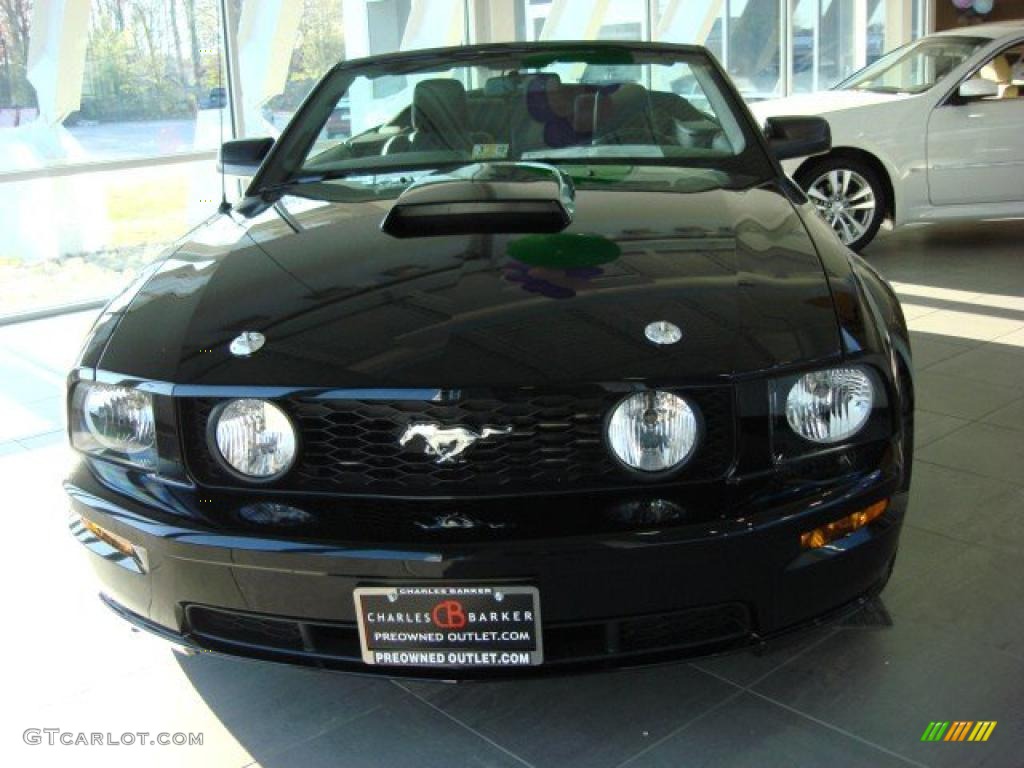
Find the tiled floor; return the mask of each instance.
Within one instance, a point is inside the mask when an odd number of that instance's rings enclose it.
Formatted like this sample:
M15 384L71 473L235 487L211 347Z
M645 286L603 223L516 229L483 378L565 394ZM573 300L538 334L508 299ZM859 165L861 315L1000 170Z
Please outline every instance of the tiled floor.
M100 607L83 556L64 530L64 505L59 482L66 458L61 429L63 376L90 318L73 316L0 329L0 481L8 541L0 572L7 593L1 679L7 701L0 755L5 765L128 764L211 766L707 766L1018 766L1024 763L1024 306L1024 223L916 229L880 238L867 255L899 288L913 326L919 393L917 456L912 504L893 581L881 598L844 622L791 636L759 650L664 667L567 679L478 685L400 684L209 657L178 657L157 642L132 633ZM22 745L23 730L48 727L78 732L202 731L205 744L191 747L55 747ZM995 720L999 723L987 743L922 743L919 738L930 720Z

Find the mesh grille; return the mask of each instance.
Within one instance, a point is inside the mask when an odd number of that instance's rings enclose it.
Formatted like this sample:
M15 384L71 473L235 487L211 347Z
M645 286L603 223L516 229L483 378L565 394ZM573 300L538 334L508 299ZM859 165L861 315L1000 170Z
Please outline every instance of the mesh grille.
M730 604L711 608L697 608L685 612L627 620L621 625L621 646L626 651L643 651L679 645L695 645L706 642L743 637L750 632L750 618L747 609L742 604Z
M303 646L299 625L293 621L233 612L202 609L189 611L189 618L193 632L202 635L255 645L298 650L302 650Z
M517 394L506 397L464 398L455 402L293 399L275 401L291 415L301 434L301 453L295 468L271 487L279 490L394 495L484 495L635 486L636 478L613 459L603 441L604 417L622 396L602 391L595 394ZM731 463L735 444L730 388L704 388L685 392L701 411L705 427L701 445L688 466L672 479L679 481L711 480L723 475ZM208 399L181 400L187 460L198 482L212 486L238 486L238 482L225 472L210 451L205 438L209 414L219 401ZM418 436L402 447L398 440L411 422L437 423L446 427L462 426L480 433L485 426L512 428L511 432L476 441L457 462L437 463Z

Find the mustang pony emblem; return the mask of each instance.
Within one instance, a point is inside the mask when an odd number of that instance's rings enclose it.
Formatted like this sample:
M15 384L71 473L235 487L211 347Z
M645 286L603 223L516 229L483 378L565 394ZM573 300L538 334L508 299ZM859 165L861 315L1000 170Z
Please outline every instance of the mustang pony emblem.
M462 454L477 441L498 435L506 435L512 433L512 427L483 427L479 433L462 426L444 428L436 423L410 423L398 440L403 447L417 436L423 439L427 455L436 456L438 464L459 461Z

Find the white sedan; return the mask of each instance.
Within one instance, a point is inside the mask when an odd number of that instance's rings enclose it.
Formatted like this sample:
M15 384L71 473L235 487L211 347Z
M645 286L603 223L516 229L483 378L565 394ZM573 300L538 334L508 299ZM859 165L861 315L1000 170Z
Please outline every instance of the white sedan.
M845 244L859 250L875 236L883 219L889 217L896 227L913 222L1024 217L1024 20L962 28L928 36L890 53L828 91L754 103L750 108L760 120L779 115L822 115L830 122L833 149L825 155L787 161L783 167L802 187Z

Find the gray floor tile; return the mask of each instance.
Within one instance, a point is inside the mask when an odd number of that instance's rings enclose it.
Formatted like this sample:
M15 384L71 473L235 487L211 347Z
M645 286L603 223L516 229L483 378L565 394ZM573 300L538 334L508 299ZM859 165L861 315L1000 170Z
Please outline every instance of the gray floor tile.
M910 514L901 534L899 553L889 585L902 584L928 577L936 569L941 568L949 559L958 556L963 550L966 542L946 534L925 529L912 524L917 515L912 502Z
M650 669L565 678L466 686L416 685L409 688L461 721L537 766L584 766L591 768L617 765L655 740L661 738L734 692L734 687L687 665L679 664Z
M936 465L919 462L915 467L907 522L912 529L925 529L956 541L981 544L1011 552L1024 553L1024 487ZM924 540L918 548L908 550L907 543L922 537L918 533L904 529L898 570L905 557L919 549L927 554L935 565L944 565L950 554L948 544L939 539Z
M971 423L969 420L939 413L935 413L918 408L915 413L914 434L915 449L920 448Z
M19 440L63 429L65 418L64 412L65 404L64 396L50 397L32 402L7 402L5 397L0 396L0 403L4 417L0 422L0 441Z
M968 545L959 555L949 558L925 580L894 583L884 594L884 600L892 615L902 621L911 621L915 626L949 635L995 652L1009 654L1024 662L1024 613L1018 609L1024 599L1024 579L1003 577L1009 574L1024 574L1024 555L999 551L984 546ZM1002 579L1004 583L996 590L991 587Z
M982 421L996 425L1021 431L1024 431L1024 397L983 417Z
M943 336L924 333L911 332L911 344L914 368L918 371L924 370L942 361L963 353L972 347L962 344L958 340Z
M922 461L967 471L1015 484L1024 484L1024 442L1019 431L982 423L973 423L926 446L915 454Z
M954 356L940 362L929 368L929 372L954 376L991 385L1014 388L1019 391L1024 390L1024 348L993 342L976 347L960 355Z
M27 449L15 441L0 442L0 457L1 457L22 452Z
M932 412L970 420L975 420L1020 398L1020 390L1013 388L938 372L936 367L919 373L915 378L917 407Z
M789 768L836 768L868 766L907 766L908 762L874 746L865 743L747 692L744 692L626 764L631 768L679 767L694 768L764 768L768 766L785 766Z
M307 768L330 767L358 768L407 767L424 768L485 767L523 766L527 764L412 696L398 691L402 695L361 716L288 748L282 752L265 756L255 755L263 768Z
M18 443L27 450L34 450L42 448L48 448L57 445L65 445L68 441L67 431L64 428L30 437L18 439Z
M178 664L204 702L246 750L258 759L280 752L299 742L313 738L362 716L379 707L390 704L407 695L388 681L337 674L273 664L265 664L207 655L189 656L177 655Z
M938 766L1015 765L1024 736L1024 698L1019 695L1019 681L1024 678L1024 661L942 627L911 621L903 610L893 609L894 626L874 631L843 630L759 683L753 690L808 715L836 725L864 739L925 764ZM950 745L923 743L919 740L930 720L957 720L995 719L1003 729L998 740L976 745ZM940 601L943 595L936 589L935 600Z
M805 651L837 630L833 624L808 629L774 638L763 645L693 662L694 667L720 676L731 682L744 687L748 686Z
M981 341L990 341L1000 336L1006 335L1024 327L1024 320L1015 312L1013 319L1002 316L1005 312L998 310L990 312L983 307L966 311L941 309L934 312L907 320L908 327L913 331L945 336L954 339Z
M64 363L44 359L30 352L15 351L0 346L0 398L21 403L29 403L61 396L65 388L67 372L70 366Z

